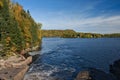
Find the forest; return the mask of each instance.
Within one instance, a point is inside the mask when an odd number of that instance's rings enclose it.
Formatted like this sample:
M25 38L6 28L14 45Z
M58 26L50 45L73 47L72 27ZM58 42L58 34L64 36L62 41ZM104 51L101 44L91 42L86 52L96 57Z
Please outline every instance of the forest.
M64 37L75 38L76 36L76 32L73 30L42 30L42 37L63 37L66 38Z
M22 50L33 47L34 46L39 46L40 43L41 45L41 29L40 31L42 24L40 23L36 23L32 17L31 18L30 12L29 10L25 11L22 6L17 3L10 2L12 1L10 0L0 0L0 56L8 56L13 54L14 53L20 53Z
M42 30L42 37L55 37L68 38L116 38L120 37L120 33L106 34L93 33L89 33L77 32L73 30L68 29L66 30Z

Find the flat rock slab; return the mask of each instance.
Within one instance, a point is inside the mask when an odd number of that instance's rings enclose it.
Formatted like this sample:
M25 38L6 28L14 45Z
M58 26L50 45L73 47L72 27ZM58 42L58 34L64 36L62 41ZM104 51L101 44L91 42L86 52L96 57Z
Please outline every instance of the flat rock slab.
M28 66L22 66L18 68L9 68L0 70L0 80L22 80L24 76L24 75L28 69L30 67Z

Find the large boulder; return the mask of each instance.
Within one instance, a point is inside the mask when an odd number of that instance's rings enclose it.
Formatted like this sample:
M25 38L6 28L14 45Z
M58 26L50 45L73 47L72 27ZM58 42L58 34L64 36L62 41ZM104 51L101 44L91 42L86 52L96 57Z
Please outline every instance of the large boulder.
M89 71L81 71L77 76L76 80L91 80L91 79Z
M113 75L117 77L118 80L120 80L120 60L115 61L111 66L110 64L110 71Z
M117 80L112 74L104 72L104 71L98 69L92 68L90 68L89 71L90 71L90 75L92 79L93 80Z
M27 57L26 59L22 57L14 56L11 57L6 60L0 60L0 80L22 80L24 75L28 69L30 67L28 66L32 61L32 56Z
M0 70L0 80L22 80L24 76L24 75L28 69L30 67L28 66L22 66L18 68L7 68Z
M85 71L81 71L77 76L75 80L117 80L112 74L106 73L105 72L98 69L93 68L89 68L89 69Z
M27 65L29 65L32 61L32 56L27 57L26 59L22 57L13 56L11 57L6 60L1 59L0 62L0 70L3 68L16 68L20 66Z

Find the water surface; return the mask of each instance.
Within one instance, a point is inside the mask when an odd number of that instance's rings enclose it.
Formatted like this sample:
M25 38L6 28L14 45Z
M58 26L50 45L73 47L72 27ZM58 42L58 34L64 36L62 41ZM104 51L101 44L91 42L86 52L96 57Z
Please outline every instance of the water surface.
M90 68L96 68L102 70L106 72L109 72L109 64L112 64L114 60L120 59L120 38L100 38L96 39L94 38L90 39L74 38L43 38L42 43L42 50L40 51L40 55L38 59L31 67L29 71L29 74L32 75L32 78L37 77L39 77L35 80L55 80L52 78L58 78L61 80L74 80L74 79L79 71Z

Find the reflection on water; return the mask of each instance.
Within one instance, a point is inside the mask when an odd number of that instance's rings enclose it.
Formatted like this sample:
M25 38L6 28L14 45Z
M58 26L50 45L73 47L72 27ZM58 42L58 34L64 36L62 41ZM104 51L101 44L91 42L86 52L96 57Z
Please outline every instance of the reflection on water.
M120 43L120 38L109 38L91 39L84 39L78 38L74 39L52 38L43 38L42 50L41 50L39 59L33 64L28 72L28 74L24 77L27 78L31 78L31 80L73 80L76 76L76 75L80 70L87 69L91 67L103 70L107 72L109 71L109 64L110 64L115 60L116 60L120 58L120 48L119 41Z

